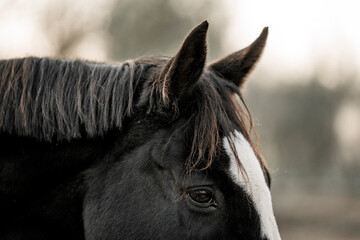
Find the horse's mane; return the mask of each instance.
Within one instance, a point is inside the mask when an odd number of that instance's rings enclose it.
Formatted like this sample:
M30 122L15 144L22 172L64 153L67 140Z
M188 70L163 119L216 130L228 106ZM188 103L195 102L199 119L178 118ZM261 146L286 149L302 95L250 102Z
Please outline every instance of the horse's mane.
M133 107L133 96L137 88L139 80L143 70L143 65L136 65L133 60L120 64L103 64L77 60L73 61L47 58L31 58L4 60L0 61L0 132L5 132L22 136L28 136L47 141L78 138L84 135L91 136L101 135L113 127L121 128L125 117L131 115Z
M141 81L152 81L145 76L148 70L168 60L167 58L161 59L152 58L115 64L107 64L76 60L67 60L32 57L28 58L5 60L0 61L0 133L4 133L31 137L46 141L70 140L86 136L89 137L100 136L113 128L121 129L125 118L130 117L141 98L134 95L139 94ZM190 171L200 164L205 168L210 166L221 143L221 136L227 135L236 129L241 131L253 147L260 160L264 162L251 137L252 122L250 114L237 87L210 70L206 69L194 89L194 98L190 104L194 114L190 116L185 127L191 125L193 130L191 152L186 165ZM145 93L145 98L150 98L154 89L148 89ZM158 102L149 100L147 108L156 108L150 104L158 104ZM202 159L208 159L204 165ZM246 110L241 107L241 102ZM151 88L151 84L146 85Z

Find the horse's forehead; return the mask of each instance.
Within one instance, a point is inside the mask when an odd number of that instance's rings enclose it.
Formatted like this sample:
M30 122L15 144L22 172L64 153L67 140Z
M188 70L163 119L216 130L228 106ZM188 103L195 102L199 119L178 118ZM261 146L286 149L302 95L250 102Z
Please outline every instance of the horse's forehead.
M231 176L230 176L234 183L238 185L246 191L254 205L255 208L259 214L261 227L262 237L272 240L281 240L276 222L274 216L270 192L265 179L260 163L255 154L253 149L249 143L240 132L236 131L232 138L237 155L246 173L245 177L241 172L236 161L235 155L230 146L229 142L225 137L223 141L224 147L230 159L229 171Z

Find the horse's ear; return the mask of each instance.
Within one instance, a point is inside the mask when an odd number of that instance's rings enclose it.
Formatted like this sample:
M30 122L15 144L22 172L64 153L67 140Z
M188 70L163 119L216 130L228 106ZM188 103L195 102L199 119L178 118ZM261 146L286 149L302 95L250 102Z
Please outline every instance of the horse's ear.
M160 74L159 78L162 97L166 104L178 101L199 79L203 71L206 59L206 35L208 27L208 22L204 21L190 32L184 41L180 49L164 68Z
M241 87L245 81L246 77L251 71L261 55L265 46L268 34L268 27L265 27L260 35L252 44L245 48L241 50L227 56L221 59L210 65L210 69L211 68L218 73L228 80L234 82L237 86Z

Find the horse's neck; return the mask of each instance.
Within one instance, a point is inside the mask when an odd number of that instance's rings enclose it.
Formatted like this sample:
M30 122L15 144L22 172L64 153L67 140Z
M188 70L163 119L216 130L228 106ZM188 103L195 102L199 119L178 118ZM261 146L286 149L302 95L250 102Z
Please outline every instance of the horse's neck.
M50 191L55 188L63 182L75 177L91 165L96 160L98 148L94 142L85 140L72 143L55 144L45 143L40 143L35 140L15 137L0 135L0 194L3 195L21 196L32 195Z
M90 166L97 158L95 143L83 140L73 143L56 144L42 143L29 139L0 135L0 225L0 240L16 232L15 236L26 236L13 239L38 239L38 236L43 236L47 239L83 239L82 217L82 200L86 190L86 186L83 181L82 172ZM51 229L61 229L59 233L63 237L51 235Z

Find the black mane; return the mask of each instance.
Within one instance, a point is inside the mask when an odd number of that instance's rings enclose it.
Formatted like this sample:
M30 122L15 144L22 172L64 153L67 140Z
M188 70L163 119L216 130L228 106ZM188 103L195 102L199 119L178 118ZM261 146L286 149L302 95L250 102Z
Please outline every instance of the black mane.
M110 64L96 63L77 60L73 61L57 59L31 57L27 58L7 60L0 61L0 132L23 136L28 136L47 141L58 140L70 140L74 138L84 137L84 133L90 137L103 134L109 129L114 127L121 128L123 119L131 114L134 104L133 99L141 77L145 68L144 64L135 64L134 60L119 64Z
M0 61L0 114L0 132L12 135L29 137L49 142L54 141L71 140L76 138L101 136L111 129L121 129L125 118L131 116L136 107L144 107L149 112L162 107L166 105L165 101L157 91L156 80L148 76L151 69L161 69L170 58L148 58L116 64L107 64L76 60L75 61L49 58L31 58L4 60ZM181 108L187 109L189 119L184 128L194 130L191 134L191 151L186 165L190 171L201 164L206 168L210 166L221 144L222 136L229 136L235 129L240 130L253 146L259 158L262 158L251 138L252 123L250 114L236 85L224 79L209 69L205 69L199 82L195 85L190 102L182 103L190 106ZM170 108L164 108L162 115L171 121L178 117L177 106ZM242 110L241 101L247 110Z

